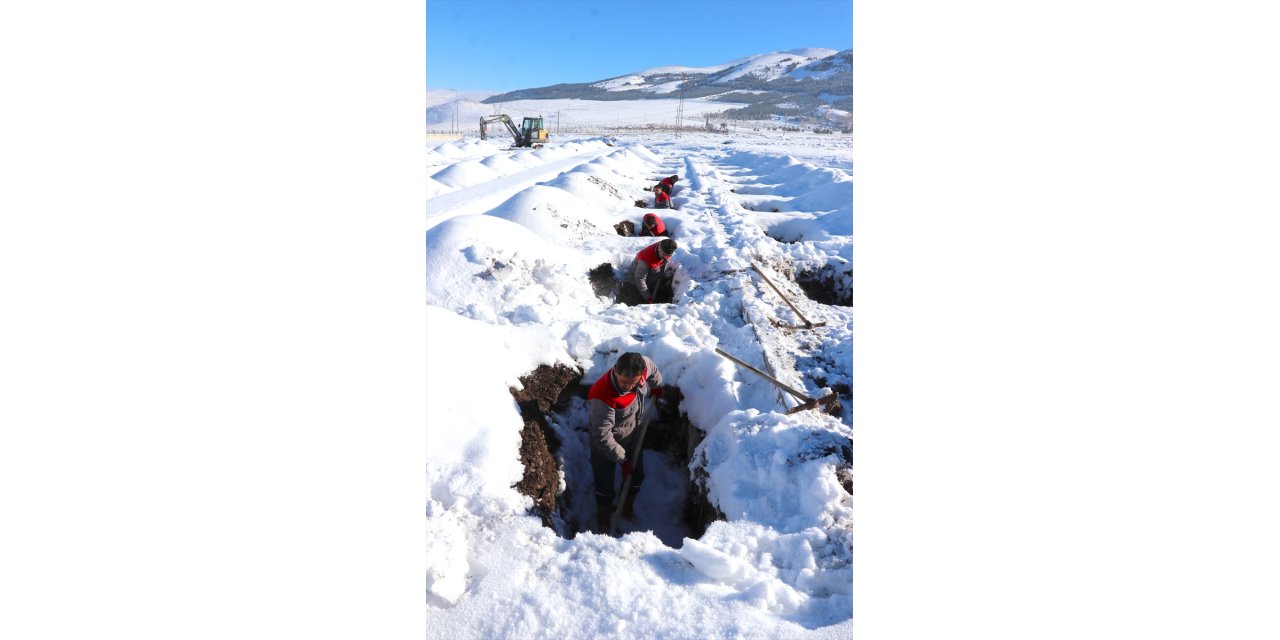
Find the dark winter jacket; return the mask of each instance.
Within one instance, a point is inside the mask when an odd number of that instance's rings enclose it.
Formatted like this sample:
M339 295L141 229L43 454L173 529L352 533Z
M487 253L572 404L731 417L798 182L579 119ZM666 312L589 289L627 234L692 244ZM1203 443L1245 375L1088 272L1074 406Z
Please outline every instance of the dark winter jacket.
M605 372L591 387L588 394L589 424L589 439L591 448L619 463L625 459L626 453L618 441L628 438L639 426L641 408L647 402L653 402L649 399L652 389L662 386L663 379L654 362L648 356L642 356L645 364L644 377L634 391L624 393L619 390L612 369Z
M669 257L659 257L659 246L660 242L649 246L638 253L633 261L628 279L636 287L643 298L647 299L653 296L652 289L661 278L673 276L674 272L669 263Z
M659 236L670 237L663 220L655 214L650 213L645 215L640 228L639 236ZM649 220L654 220L654 227L651 229L643 223Z

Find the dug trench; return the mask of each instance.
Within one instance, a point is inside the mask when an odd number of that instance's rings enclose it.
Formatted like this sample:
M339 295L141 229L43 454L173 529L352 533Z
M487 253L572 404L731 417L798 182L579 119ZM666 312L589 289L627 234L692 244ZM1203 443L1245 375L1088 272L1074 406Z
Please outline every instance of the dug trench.
M639 293L633 286L626 285L618 279L620 275L610 263L603 263L588 272L588 279L595 295L612 299L615 303L633 306L640 304ZM676 301L674 280L669 279L663 281L657 288L654 298L654 303L669 304Z
M832 265L828 264L818 269L808 270L796 274L795 281L810 299L822 304L852 307L852 291L846 286L840 286L847 282L850 276L848 268L843 272L843 278L839 278L840 275Z
M521 412L524 423L521 433L520 459L524 468L523 477L513 487L533 501L530 512L560 536L569 539L591 528L596 519L593 482L589 460L587 394L592 380L583 380L583 371L562 365L542 365L519 379L523 388L510 390ZM703 434L680 411L682 398L678 388L668 385L658 400L645 437L645 481L636 496L636 520L621 522L621 532L651 531L668 546L679 548L684 538L700 538L711 521L724 518L706 498L706 492L695 479L707 477L701 468L688 472L689 461Z

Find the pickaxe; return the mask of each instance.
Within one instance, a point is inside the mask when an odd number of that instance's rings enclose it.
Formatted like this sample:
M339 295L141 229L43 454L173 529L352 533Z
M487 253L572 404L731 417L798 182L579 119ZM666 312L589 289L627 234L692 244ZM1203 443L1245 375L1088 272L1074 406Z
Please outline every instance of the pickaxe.
M833 412L841 410L838 400L838 394L834 392L823 397L815 399L782 383L778 380L717 347L715 352L750 370L764 378L768 381L799 399L802 403L784 413L791 414L821 406L828 412Z
M634 471L643 447L644 438L652 415L653 405L657 403L647 396L644 401L646 405L642 408L643 416L636 448L629 462ZM619 535L619 530L621 515L632 480L632 474L624 475L615 510L612 517L610 527L610 534L614 536Z
M814 323L807 320L794 304L773 284L756 264L753 262L751 266L764 280L782 299L796 314L804 323L806 329L812 329L818 327L825 326L826 322Z

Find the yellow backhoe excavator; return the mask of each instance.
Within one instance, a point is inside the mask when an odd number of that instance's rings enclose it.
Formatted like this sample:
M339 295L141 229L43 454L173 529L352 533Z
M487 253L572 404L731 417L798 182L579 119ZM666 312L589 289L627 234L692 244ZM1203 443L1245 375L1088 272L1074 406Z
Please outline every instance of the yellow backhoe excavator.
M524 117L521 128L517 129L511 119L506 114L499 114L480 118L481 140L487 140L487 125L497 122L502 122L511 134L515 140L514 148L529 147L538 148L549 139L549 133L543 126L543 117Z

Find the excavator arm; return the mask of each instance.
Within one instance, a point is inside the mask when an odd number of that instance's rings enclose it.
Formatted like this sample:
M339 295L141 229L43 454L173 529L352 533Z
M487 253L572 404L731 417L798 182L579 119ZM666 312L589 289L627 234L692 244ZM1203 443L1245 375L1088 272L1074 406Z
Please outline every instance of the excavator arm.
M487 140L487 125L496 122L502 122L514 138L516 146L520 146L524 142L520 132L515 126L509 117L505 113L492 116L484 117L480 117L481 140Z

